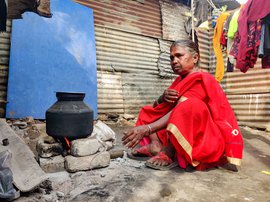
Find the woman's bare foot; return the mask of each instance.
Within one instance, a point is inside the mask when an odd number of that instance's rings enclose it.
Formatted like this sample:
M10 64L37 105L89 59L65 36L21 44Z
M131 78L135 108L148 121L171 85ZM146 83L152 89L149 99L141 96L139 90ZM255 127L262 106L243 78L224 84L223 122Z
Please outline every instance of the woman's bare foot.
M149 164L153 166L164 167L165 167L173 163L172 159L169 157L163 152L159 152L156 156L153 157L148 160L147 161L148 166Z
M159 152L161 151L162 147L162 145L160 141L158 140L152 140L150 144L137 148L135 148L132 152L131 151L132 155L137 156L150 156L148 157L154 156Z
M175 151L171 143L168 143L168 145L162 148L162 150L155 156L151 158L146 162L149 164L151 164L155 166L167 166L173 163L173 159Z

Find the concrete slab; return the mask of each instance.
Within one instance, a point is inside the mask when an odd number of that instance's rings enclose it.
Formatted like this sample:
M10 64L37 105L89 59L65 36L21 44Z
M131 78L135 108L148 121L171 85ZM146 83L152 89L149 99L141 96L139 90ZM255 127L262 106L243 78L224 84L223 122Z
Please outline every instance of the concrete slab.
M0 152L7 150L12 153L11 163L10 168L13 174L13 178L15 186L22 192L27 192L35 188L47 179L46 175L40 167L34 157L33 153L21 138L10 128L5 119L0 119L0 141L7 138L9 143L8 145L4 146L0 144Z

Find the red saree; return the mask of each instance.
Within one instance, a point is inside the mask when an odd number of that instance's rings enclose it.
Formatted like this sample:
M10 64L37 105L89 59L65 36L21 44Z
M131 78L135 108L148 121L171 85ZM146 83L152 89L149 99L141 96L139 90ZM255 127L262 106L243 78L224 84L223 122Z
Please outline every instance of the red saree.
M167 124L167 128L157 132L158 137L165 146L169 137L176 151L176 155L180 166L184 168L189 164L193 166L198 170L202 170L227 162L237 165L241 164L243 148L243 140L233 111L222 89L212 75L202 72L197 72L189 75L183 80L178 76L169 88L176 89L179 93L179 97L188 92L195 82L200 81L203 87L197 90L204 90L207 97L206 101L191 97L186 100L175 105L164 102L155 107L150 106L146 106L141 109L136 125L141 125L151 123L157 120L166 114L171 111L171 113ZM149 138L145 136L139 144L145 145L150 143Z

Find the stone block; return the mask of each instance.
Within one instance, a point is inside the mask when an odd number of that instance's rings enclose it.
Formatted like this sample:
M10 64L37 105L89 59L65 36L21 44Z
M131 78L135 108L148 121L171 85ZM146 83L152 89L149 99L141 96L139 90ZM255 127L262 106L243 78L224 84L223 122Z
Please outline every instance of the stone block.
M40 166L43 170L44 171L48 173L59 172L59 171L63 171L65 170L64 163L65 160L63 156L61 155L57 155L59 156L56 156L48 158L39 158L39 159Z
M65 167L68 172L72 172L83 171L89 170L97 168L102 168L110 165L110 153L106 151L107 152L100 152L93 155L81 157L75 157L70 155L65 157Z
M109 151L110 155L111 160L112 159L121 158L124 156L124 150L122 149L118 150L111 150Z
M80 139L74 140L71 142L71 155L78 157L80 157L92 155L98 152L102 147L102 146L98 141L97 139L85 138L84 139Z
M39 156L42 157L46 158L61 155L63 151L63 148L61 144L55 141L52 137L48 136L42 138L37 142L36 149Z

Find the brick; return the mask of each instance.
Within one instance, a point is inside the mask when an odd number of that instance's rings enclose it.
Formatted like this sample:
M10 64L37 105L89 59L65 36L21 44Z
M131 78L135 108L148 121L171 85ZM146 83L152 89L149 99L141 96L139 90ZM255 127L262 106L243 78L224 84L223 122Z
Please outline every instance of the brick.
M41 166L42 170L48 173L59 172L59 171L63 171L65 170L64 166L64 162L65 160L63 156L61 155L57 155L59 156L56 156L48 158L39 158L40 168Z
M55 141L52 137L48 136L43 138L42 138L37 142L36 149L39 156L42 157L46 158L50 157L57 156L63 153L63 148L61 144Z

